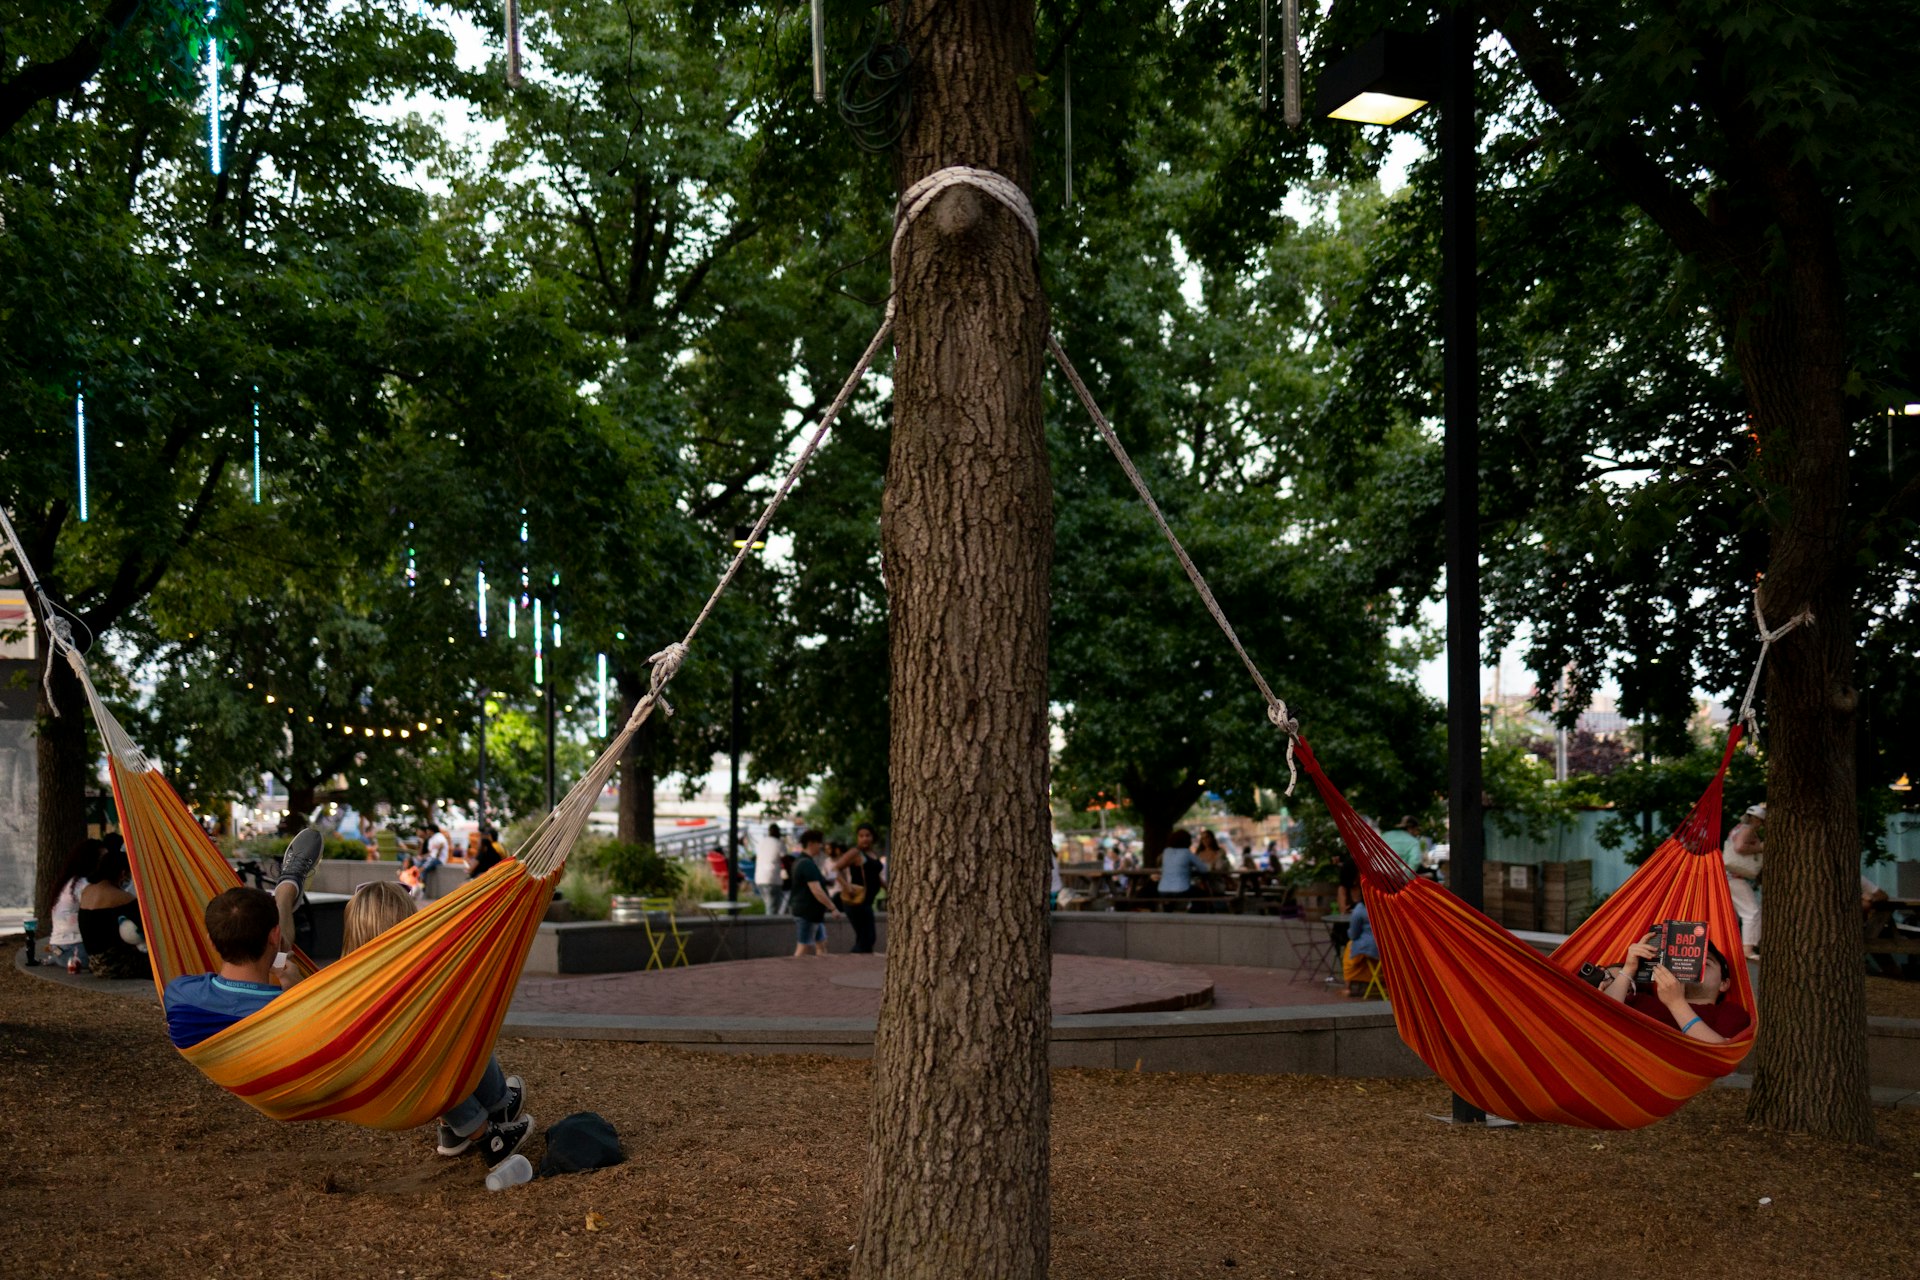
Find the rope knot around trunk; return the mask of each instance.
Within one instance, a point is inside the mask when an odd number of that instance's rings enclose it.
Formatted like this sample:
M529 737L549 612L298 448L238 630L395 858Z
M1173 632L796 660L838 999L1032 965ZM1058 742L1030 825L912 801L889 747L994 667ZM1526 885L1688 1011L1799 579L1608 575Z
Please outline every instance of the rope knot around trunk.
M1755 702L1759 680L1771 645L1801 625L1813 625L1814 617L1810 609L1804 608L1776 628L1769 628L1761 605L1759 588L1756 587L1753 599L1754 616L1761 643L1760 651L1737 716L1737 721L1745 727L1750 747L1758 751L1759 738Z
M1040 246L1037 218L1029 198L1014 181L992 170L966 166L950 166L935 171L911 185L902 195L896 210L896 226L891 245L890 261L896 289L900 274L900 256L906 232L913 223L943 192L959 186L967 186L983 192L1008 208L1028 233L1037 254Z

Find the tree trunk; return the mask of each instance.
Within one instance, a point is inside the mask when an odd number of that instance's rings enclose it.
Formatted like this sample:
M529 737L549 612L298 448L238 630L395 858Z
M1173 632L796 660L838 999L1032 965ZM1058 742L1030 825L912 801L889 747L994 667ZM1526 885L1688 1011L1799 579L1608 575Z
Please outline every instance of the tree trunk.
M651 749L652 725L651 718L631 739L627 752L620 762L618 776L617 838L620 842L653 844L655 837L654 787L655 783ZM625 723L649 688L650 674L644 670L636 673L623 670L617 678L622 700L620 725Z
M993 198L963 186L942 193L908 231L898 279L894 419L882 528L890 613L893 872L888 963L876 1036L865 1195L854 1277L1043 1278L1049 1262L1049 949L1046 907L1049 836L1046 654L1052 533L1051 489L1039 395L1046 314L1032 241L1015 217ZM1034 68L1031 0L968 0L936 6L921 0L903 22L916 35L914 111L897 152L901 189L940 167L968 163L1029 184L1029 121L1018 82Z
M1815 620L1786 635L1769 653L1766 686L1768 809L1760 997L1762 1013L1748 1117L1771 1128L1866 1143L1875 1135L1867 1066L1863 947L1858 908L1860 825L1855 769L1857 691L1853 684L1852 556L1846 551L1850 428L1844 392L1846 371L1840 267L1829 236L1802 232L1796 244L1792 218L1787 219L1790 252L1777 285L1740 309L1733 345L1755 418L1774 529L1761 603L1771 628L1806 608Z
M42 683L36 705L37 829L36 882L34 904L41 936L49 936L51 907L56 880L70 851L87 835L86 789L91 763L87 725L90 712L81 684L64 659L43 654L42 660L51 662L53 703L49 703L46 685Z
M317 807L318 783L304 783L299 785L287 784L287 808L279 825L279 834L291 836L307 826L309 817Z

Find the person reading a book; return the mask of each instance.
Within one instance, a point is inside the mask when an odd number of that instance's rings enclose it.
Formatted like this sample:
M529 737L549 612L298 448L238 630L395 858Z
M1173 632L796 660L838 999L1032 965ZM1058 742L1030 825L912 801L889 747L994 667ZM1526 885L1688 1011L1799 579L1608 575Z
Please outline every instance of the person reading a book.
M1600 988L1608 996L1654 1019L1669 1019L1690 1037L1706 1043L1723 1043L1746 1029L1752 1020L1743 1007L1724 998L1731 987L1728 962L1713 942L1706 942L1699 984L1684 984L1662 960L1660 929L1630 946L1619 968L1610 972L1609 981ZM1651 965L1651 990L1635 982L1635 973L1645 965Z

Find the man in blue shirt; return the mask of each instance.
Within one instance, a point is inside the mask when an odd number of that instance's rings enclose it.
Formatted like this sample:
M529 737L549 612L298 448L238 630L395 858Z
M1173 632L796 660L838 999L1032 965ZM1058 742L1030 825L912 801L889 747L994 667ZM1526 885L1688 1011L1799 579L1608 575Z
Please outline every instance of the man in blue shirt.
M234 887L213 898L204 910L208 933L223 962L215 973L179 976L168 983L163 996L169 1035L176 1047L189 1048L264 1007L299 978L296 970L283 964L276 969L275 962L284 945L278 907L273 896L256 888Z

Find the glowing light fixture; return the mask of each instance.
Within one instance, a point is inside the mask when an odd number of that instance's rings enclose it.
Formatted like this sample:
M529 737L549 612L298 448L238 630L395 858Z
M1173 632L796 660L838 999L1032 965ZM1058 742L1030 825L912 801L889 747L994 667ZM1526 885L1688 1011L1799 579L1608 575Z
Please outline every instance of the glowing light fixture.
M752 534L752 526L742 525L735 526L731 545L737 550L749 547L749 538ZM766 547L764 536L751 540L751 549L758 551Z
M532 602L533 624L533 648L534 670L533 678L536 685L542 684L544 677L544 656L542 616L542 601L535 597Z
M209 26L207 45L208 113L209 156L211 172L217 176L223 171L220 125L221 98L220 91L220 61L218 43L211 30L212 23L218 18L219 9L217 1L208 5L206 15Z
M409 535L409 545L407 549L407 565L405 573L407 587L411 590L415 586L417 577L415 548L411 544L412 540L411 535L415 527L414 522L409 521L407 526Z
M599 699L598 722L598 735L604 738L608 732L608 717L607 713L608 693L608 681L607 658L605 653L599 653L597 658L598 692Z
M1410 34L1382 31L1323 72L1319 87L1320 114L1330 118L1382 125L1395 124L1438 97L1437 79L1441 62L1431 33Z
M488 636L487 605L488 585L483 567L477 573L477 598L478 630L479 636L483 639Z
M81 522L89 521L88 480L87 475L87 451L84 392L76 387L76 433L78 468L78 517Z
M253 415L253 503L258 506L261 502L261 441L259 421L259 405L256 397L252 407ZM257 385L254 389L257 397L258 390Z

